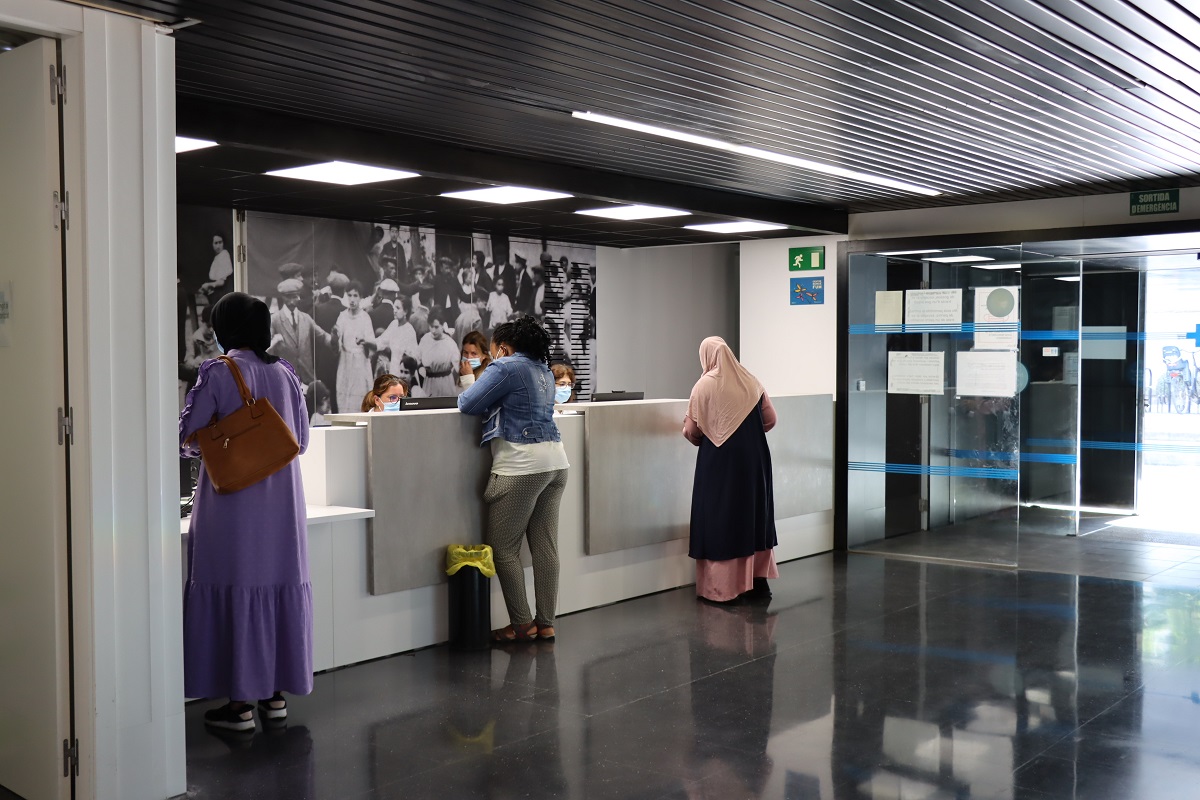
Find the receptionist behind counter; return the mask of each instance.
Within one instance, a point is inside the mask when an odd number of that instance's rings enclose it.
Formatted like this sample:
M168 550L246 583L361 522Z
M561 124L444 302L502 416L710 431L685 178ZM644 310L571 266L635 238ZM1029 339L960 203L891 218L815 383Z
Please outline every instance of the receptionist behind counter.
M555 380L555 402L559 404L576 402L576 375L573 368L563 363L555 363L550 367Z
M372 412L399 411L403 399L408 396L408 386L401 378L390 374L383 374L376 379L372 389L364 396L361 406L361 411L365 413Z

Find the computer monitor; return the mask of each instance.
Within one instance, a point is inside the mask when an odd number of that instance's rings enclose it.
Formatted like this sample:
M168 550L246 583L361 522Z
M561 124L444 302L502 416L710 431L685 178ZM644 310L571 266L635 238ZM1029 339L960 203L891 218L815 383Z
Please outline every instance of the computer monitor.
M612 402L642 400L644 399L644 392L640 391L623 391L618 390L605 393L600 392L591 394L591 402Z
M451 396L445 396L441 397L423 397L419 398L409 397L401 400L400 410L404 411L413 410L444 409L457 408L457 397Z

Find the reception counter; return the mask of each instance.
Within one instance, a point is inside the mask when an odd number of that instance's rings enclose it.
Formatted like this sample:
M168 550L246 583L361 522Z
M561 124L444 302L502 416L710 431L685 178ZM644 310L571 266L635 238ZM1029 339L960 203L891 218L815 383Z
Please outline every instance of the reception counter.
M300 460L310 514L310 561L315 603L316 669L324 670L446 641L447 600L443 558L447 544L484 541L484 509L481 498L490 468L490 449L479 446L480 420L450 409L333 415L334 427L313 429L309 449ZM571 467L561 507L559 531L560 615L694 583L694 565L687 555L687 534L695 450L680 434L686 400L650 400L633 402L578 404L556 418ZM768 436L774 460L780 562L832 549L833 398L826 395L772 398L781 421ZM508 623L498 581L493 581L492 627ZM345 510L323 522L313 509L331 507Z

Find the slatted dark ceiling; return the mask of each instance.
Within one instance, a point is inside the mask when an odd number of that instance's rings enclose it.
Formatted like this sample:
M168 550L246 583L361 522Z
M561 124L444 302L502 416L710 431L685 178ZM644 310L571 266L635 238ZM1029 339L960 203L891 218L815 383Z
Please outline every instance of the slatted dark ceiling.
M1194 5L1168 0L748 0L408 1L146 0L105 4L167 20L198 18L204 23L178 32L178 86L182 104L199 97L430 138L478 149L736 192L868 211L1200 183L1200 21ZM932 198L571 119L572 110L593 111L725 139L938 189L945 194Z

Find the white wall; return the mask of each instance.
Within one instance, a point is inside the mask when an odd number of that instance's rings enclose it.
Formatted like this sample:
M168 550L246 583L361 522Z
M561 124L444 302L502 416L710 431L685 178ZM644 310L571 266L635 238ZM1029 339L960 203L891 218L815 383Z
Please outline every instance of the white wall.
M736 352L739 347L738 312L738 244L726 243L630 249L597 248L597 387L601 392L615 389L644 391L647 398L687 398L699 374L698 347L706 336L722 336Z
M770 395L808 394L833 394L836 381L836 291L837 246L845 237L822 236L750 241L740 243L740 360L763 384ZM814 277L825 276L824 304L819 306L790 305L790 277ZM790 272L788 268L788 248L824 246L826 267L823 271Z
M850 238L855 240L971 233L1016 231L1200 219L1200 188L1182 188L1180 192L1180 211L1176 213L1130 217L1129 212L1129 193L1122 193L909 210L850 214Z

